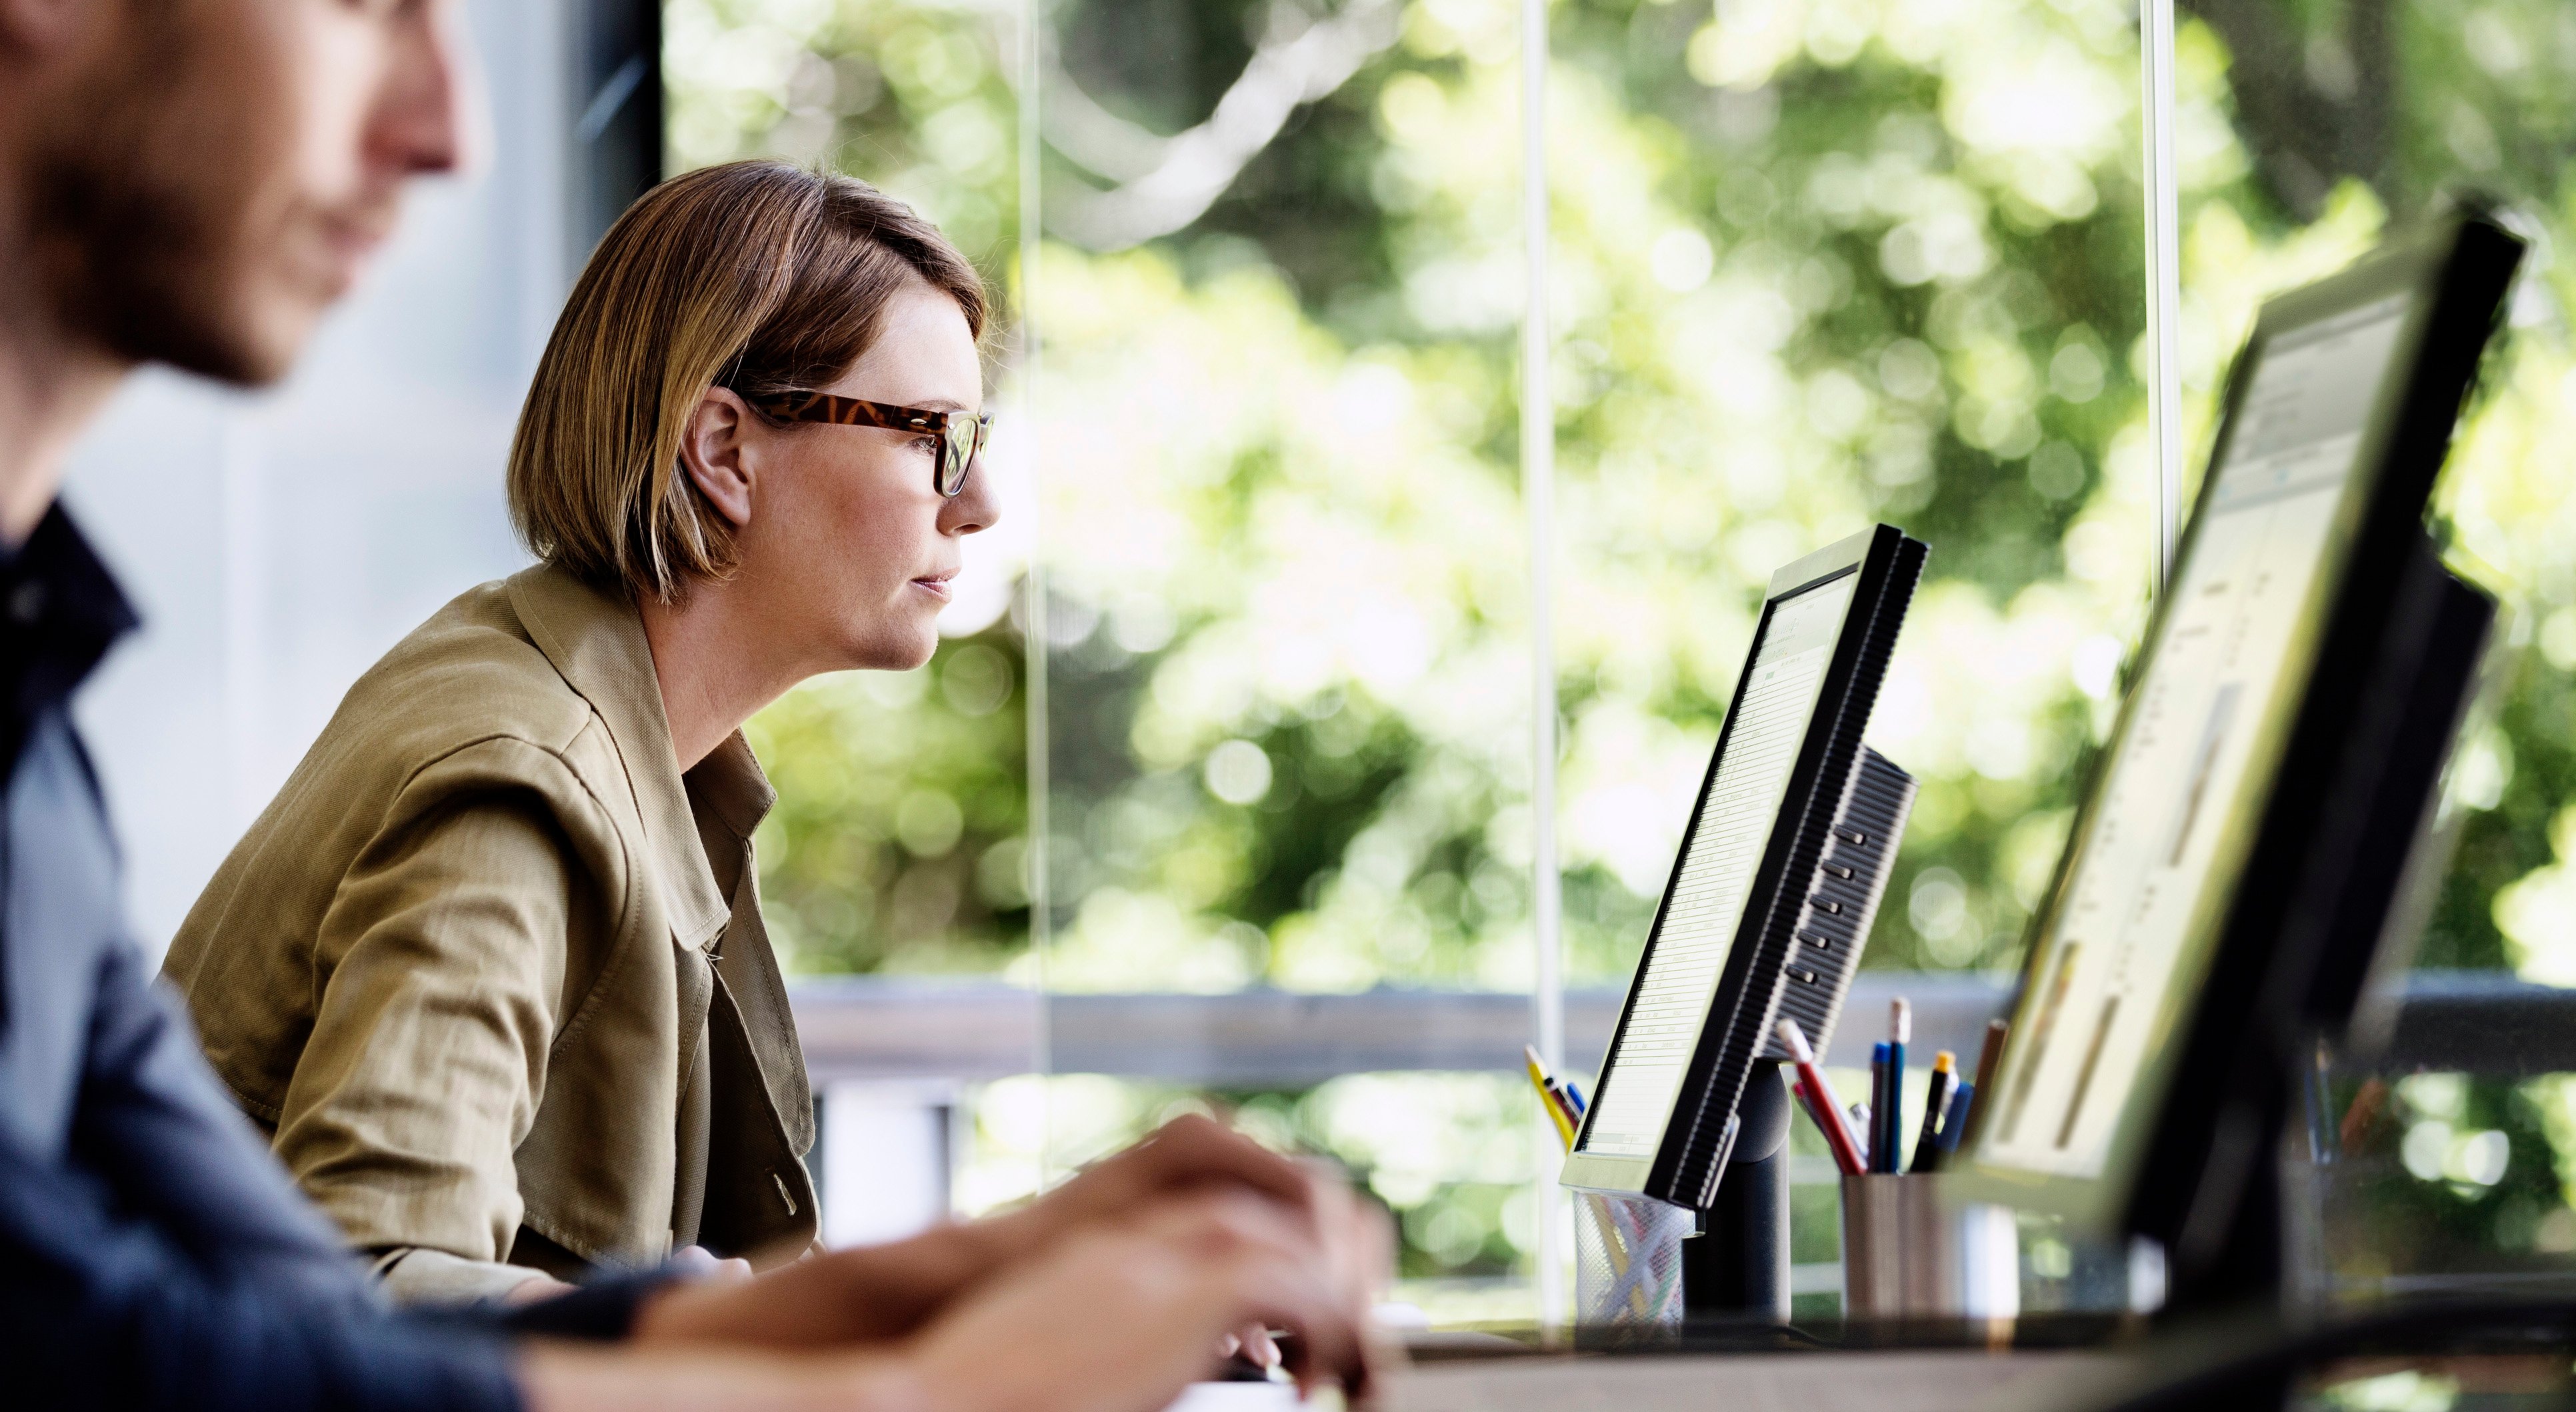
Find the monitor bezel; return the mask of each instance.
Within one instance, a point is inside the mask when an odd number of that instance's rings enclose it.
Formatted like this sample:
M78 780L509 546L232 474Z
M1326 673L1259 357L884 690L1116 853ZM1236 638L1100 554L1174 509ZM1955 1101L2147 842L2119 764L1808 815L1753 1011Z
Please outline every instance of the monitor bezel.
M1582 1124L1559 1177L1566 1187L1678 1201L1704 1185L1698 1170L1724 1161L1723 1142L1703 1125L1730 1115L1741 1094L1710 1094L1724 1051L1743 1042L1741 1018L1767 934L1793 925L1803 896L1783 899L1781 885L1801 857L1812 872L1838 799L1819 799L1818 782L1839 766L1839 779L1858 767L1860 743L1926 548L1884 523L1820 549L1777 570L1766 588L1763 605L1648 934L1633 971L1593 1091L1599 1097L1614 1066L1648 962L1660 941L1675 885L1688 854L1775 611L1784 601L1853 573L1858 576L1790 776L1720 975L1714 1000L1651 1158L1584 1153L1592 1115ZM1751 1041L1757 1055L1765 1042L1757 1035Z
M2064 1218L2075 1233L2177 1240L2209 1157L2246 1118L2239 1104L2175 1101L2182 1092L2268 1095L2278 1081L2246 1048L2276 1049L2285 1073L2294 1030L2304 1030L2308 980L2284 974L2284 966L2314 968L2313 948L2284 943L2293 888L2246 886L2302 860L2359 704L2355 698L2406 575L2355 573L2356 564L2400 564L2422 536L2425 506L2510 283L2520 243L2477 213L2462 211L2325 279L2265 303L2228 380L2218 429L2203 471L2225 465L2250 383L2269 347L2285 335L2401 294L2414 297L2390 367L2402 376L2379 394L2355 454L2353 480L2331 533L2324 603L2307 628L2314 646L2304 692L2284 717L2285 734L2263 805L2256 812L2196 988L2186 984L2158 1021L2179 1041L2161 1046L2139 1075L2150 1102L2131 1101L2097 1176L2043 1173L1986 1159L1979 1130L1993 1107L1981 1105L1947 1184L1958 1201L1997 1203ZM2027 1041L2026 1011L2046 954L2039 947L2061 910L2111 762L2134 725L2143 646L2120 675L2126 691L2111 734L2096 753L2045 901L2030 922L2010 1045ZM2175 578L2197 544L2206 519L2196 503L2174 553ZM2158 603L2140 643L2159 642L2169 604Z

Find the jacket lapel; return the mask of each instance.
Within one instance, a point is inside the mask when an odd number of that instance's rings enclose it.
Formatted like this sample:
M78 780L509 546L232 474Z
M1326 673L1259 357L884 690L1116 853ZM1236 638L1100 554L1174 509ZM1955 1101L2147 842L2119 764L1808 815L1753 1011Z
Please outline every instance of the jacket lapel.
M800 1157L813 1142L812 1097L782 974L766 930L760 902L752 836L777 799L743 736L736 732L688 774L686 784L697 808L700 835L720 888L730 887L732 903L718 965L722 984L736 1010L758 1071L728 1087L758 1085L760 1093L726 1096L763 1101L775 1111L787 1142Z

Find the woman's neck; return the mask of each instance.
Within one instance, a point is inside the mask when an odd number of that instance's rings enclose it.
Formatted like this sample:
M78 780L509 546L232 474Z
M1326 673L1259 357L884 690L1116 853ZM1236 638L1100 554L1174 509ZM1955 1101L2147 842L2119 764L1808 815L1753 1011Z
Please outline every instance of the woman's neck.
M678 608L649 597L641 599L641 615L677 760L683 773L694 767L762 708L812 673L804 663L769 654L776 651L776 637L728 583L699 584Z

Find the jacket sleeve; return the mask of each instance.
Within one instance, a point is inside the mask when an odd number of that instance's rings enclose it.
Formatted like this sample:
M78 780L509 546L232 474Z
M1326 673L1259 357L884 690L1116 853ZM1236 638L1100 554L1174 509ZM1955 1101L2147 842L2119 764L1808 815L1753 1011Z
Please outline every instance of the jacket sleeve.
M602 926L597 907L576 906L573 891L617 870L615 836L570 770L550 752L518 740L489 739L444 758L413 779L339 886L317 937L315 1023L282 1101L274 1148L300 1184L359 1248L412 1263L411 1250L443 1253L433 1296L498 1294L528 1274L504 1262L521 1223L522 1206L513 1159L544 1093L549 1049L565 1018L570 928ZM401 1298L409 1282L397 1277L389 1291Z

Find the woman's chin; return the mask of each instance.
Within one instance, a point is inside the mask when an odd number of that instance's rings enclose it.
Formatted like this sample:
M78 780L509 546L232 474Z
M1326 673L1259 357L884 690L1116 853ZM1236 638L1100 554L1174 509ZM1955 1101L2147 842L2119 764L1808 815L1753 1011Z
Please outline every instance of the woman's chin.
M862 669L901 672L923 667L934 658L939 639L934 627L926 626L917 633L895 632L883 633L864 642L860 650L853 654L854 665Z

